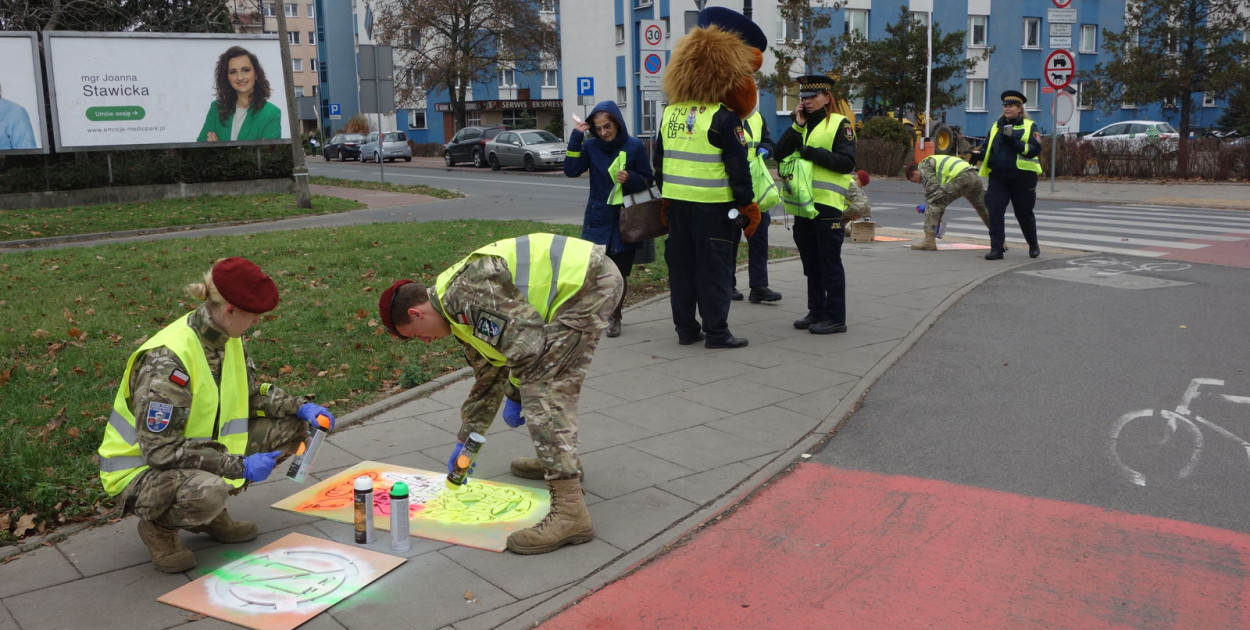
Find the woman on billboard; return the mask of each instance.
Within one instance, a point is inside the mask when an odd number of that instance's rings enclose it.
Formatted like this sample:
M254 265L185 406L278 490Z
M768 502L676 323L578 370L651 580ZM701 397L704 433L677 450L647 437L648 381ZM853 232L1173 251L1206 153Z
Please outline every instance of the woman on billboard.
M210 107L197 141L203 142L281 139L281 110L268 101L271 92L269 83L256 56L242 47L232 46L219 57L215 71L216 99Z

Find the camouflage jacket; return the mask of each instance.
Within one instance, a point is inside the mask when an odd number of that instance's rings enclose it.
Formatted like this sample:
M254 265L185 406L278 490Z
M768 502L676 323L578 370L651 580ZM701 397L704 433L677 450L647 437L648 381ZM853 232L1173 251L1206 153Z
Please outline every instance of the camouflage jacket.
M137 420L146 417L149 403L167 403L174 408L169 425L158 432L151 431L143 421L136 422L141 451L147 465L155 469L199 469L230 478L243 478L242 457L229 454L225 446L215 441L188 441L183 434L188 420L191 403L190 383L178 384L173 372L186 375L186 369L174 352L165 347L153 348L136 359L132 370L130 386L131 410ZM249 356L247 364L249 407L250 417L280 418L293 416L306 399L289 395L278 387L256 381L254 365ZM189 317L188 324L197 332L214 379L220 383L220 371L228 336L213 324L206 302Z

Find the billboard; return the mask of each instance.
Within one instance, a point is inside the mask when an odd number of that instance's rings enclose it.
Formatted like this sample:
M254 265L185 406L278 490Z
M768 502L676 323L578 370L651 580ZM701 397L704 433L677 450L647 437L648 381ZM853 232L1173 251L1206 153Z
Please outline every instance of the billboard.
M0 59L3 63L0 67L0 155L43 153L48 153L47 130L44 114L44 92L38 53L36 34L32 32L0 32Z
M281 143L290 139L281 50L275 35L127 33L43 32L53 104L52 115L57 151L205 146L210 143L233 145Z

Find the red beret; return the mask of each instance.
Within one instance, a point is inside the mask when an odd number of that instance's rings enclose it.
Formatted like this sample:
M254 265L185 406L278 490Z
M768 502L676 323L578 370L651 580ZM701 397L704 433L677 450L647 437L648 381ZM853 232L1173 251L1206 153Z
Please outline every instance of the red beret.
M395 326L392 314L394 298L399 288L404 285L415 282L406 278L395 281L392 285L381 294L379 300L379 315L383 325L390 334L401 339L407 339L399 333Z
M256 314L266 313L272 310L278 305L279 299L278 290L274 281L252 262L242 257L230 257L220 261L213 267L211 272L213 283L220 295L230 304L245 311Z
M865 170L857 170L857 175L858 183L861 187L866 185L870 182L870 178L869 173Z

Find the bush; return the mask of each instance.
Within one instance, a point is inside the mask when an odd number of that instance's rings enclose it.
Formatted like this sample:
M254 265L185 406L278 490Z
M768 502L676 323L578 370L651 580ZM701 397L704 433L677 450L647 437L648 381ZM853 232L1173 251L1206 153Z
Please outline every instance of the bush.
M915 134L898 119L887 116L877 116L865 122L858 134L859 139L868 139L894 143L912 147L915 142Z
M856 168L866 170L872 175L889 176L901 176L903 168L914 159L914 151L911 146L877 139L865 139L861 137L857 143Z
M443 145L438 143L427 142L425 143L411 143L414 157L441 157L443 149Z

